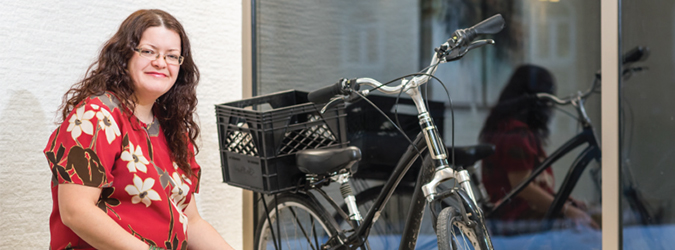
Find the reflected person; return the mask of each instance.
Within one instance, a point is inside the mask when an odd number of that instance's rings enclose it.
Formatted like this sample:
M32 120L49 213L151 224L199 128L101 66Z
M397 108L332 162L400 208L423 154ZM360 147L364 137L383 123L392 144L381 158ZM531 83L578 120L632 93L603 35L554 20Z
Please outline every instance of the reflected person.
M504 206L491 217L504 222L513 222L521 220L530 221L541 221L555 198L553 170L549 166L516 196L511 200L503 201L504 196L528 178L536 167L547 157L546 153L543 149L550 134L548 125L552 115L552 105L545 101L532 97L537 93L545 93L554 94L556 87L554 78L549 71L541 67L533 65L521 65L515 71L501 93L497 103L491 110L479 135L480 142L495 145L495 153L482 161L482 176L484 185L490 197L490 201L495 204L505 202ZM584 210L586 205L571 198L562 208L563 216L572 220L576 223L585 224L595 228L599 227ZM538 226L534 225L529 228L513 228L515 234L538 230Z

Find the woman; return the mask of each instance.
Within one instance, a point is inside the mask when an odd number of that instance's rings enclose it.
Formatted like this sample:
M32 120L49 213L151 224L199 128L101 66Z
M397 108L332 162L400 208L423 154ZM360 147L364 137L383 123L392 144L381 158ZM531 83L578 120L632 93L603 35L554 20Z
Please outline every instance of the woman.
M483 160L482 175L484 184L493 203L506 202L505 207L499 211L495 218L506 221L525 220L539 220L543 218L554 199L554 179L552 169L548 168L539 175L512 200L502 201L503 197L527 178L538 165L547 157L543 149L550 132L548 126L551 115L551 105L545 102L531 97L537 93L555 94L555 85L553 77L546 69L532 65L523 65L518 67L501 93L497 105L493 107L478 137L481 142L495 145L496 150L495 154ZM571 199L562 209L564 216L577 222L589 224L593 227L598 227L582 209L584 205Z
M51 249L214 249L227 249L231 248L212 226L202 219L197 210L193 194L198 192L201 170L195 159L195 140L199 135L199 129L192 117L197 105L196 92L199 73L193 61L189 41L181 24L172 15L160 10L139 10L130 15L121 25L118 31L105 44L96 62L90 66L84 79L72 87L64 96L61 108L63 123L52 133L45 151L53 174L52 185L53 211L50 217Z

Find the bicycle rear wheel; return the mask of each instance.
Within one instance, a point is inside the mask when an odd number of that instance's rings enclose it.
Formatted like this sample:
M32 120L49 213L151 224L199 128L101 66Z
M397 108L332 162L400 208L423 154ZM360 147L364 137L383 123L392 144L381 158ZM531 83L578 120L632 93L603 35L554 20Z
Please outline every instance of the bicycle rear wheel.
M472 215L467 215L469 218L475 225L468 225L464 219L459 209L453 206L450 206L443 209L438 217L437 226L438 250L469 250L473 249L478 250L484 250L488 249L484 239L486 235L485 235L483 230L484 226L482 221L475 220Z
M270 209L268 214L262 216L256 229L255 244L258 250L305 249L322 249L322 246L328 242L337 234L333 222L329 221L329 216L325 210L319 206L317 201L309 195L299 194L282 194L277 197L276 202L273 199L268 206Z

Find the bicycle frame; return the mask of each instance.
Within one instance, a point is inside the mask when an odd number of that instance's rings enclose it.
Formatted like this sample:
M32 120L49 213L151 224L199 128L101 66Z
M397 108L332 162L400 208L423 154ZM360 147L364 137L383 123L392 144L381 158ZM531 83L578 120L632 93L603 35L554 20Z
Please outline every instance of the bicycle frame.
M601 150L599 145L593 128L583 106L582 95L571 102L575 107L580 117L580 122L582 126L583 130L578 134L564 144L537 166L530 176L524 181L508 193L501 201L511 200L516 196L528 185L545 170L558 160L583 144L589 144L577 157L568 171L562 184L559 191L555 195L554 200L545 215L544 220L549 221L558 215L569 197L572 190L575 186L584 170L593 159L600 162L601 156ZM501 202L485 216L489 218L505 206L505 202ZM552 223L545 223L545 229L550 229Z
M411 97L417 108L419 122L422 130L400 159L396 167L384 186L378 197L360 224L356 226L355 232L344 241L348 245L362 245L368 237L369 229L378 218L388 200L391 198L395 189L400 183L403 177L421 154L426 150L431 158L431 164L423 164L417 179L412 203L407 215L407 221L401 242L401 249L414 248L425 206L424 198L429 202L434 201L437 186L442 182L455 178L463 190L460 201L475 215L482 219L482 212L477 207L470 183L470 177L467 170L456 170L451 167L448 160L448 153L434 122L429 113L418 87L427 82L430 77L435 71L440 59L434 56L430 65L435 65L427 70L426 74L413 78L409 81L405 81L397 87L390 87L382 85L374 79L366 78L357 79L357 83L368 85L378 88L382 92L390 94L396 94L402 91ZM491 241L487 239L488 245L491 246ZM429 174L434 174L430 179Z
M414 145L409 145L407 150L399 160L392 173L374 203L365 216L363 222L355 227L355 232L348 237L343 243L347 245L361 246L367 239L369 230L380 214L407 172L417 160L419 156L427 150L426 140L424 140L423 132L420 132L414 141ZM434 171L433 164L424 161L418 175L412 200L411 207L408 212L405 227L402 235L400 249L411 249L415 247L416 242L426 203L420 187L429 182L430 176ZM469 213L482 216L482 212L468 193L468 191L460 190L456 190ZM335 203L332 199L325 197L330 203ZM334 208L339 209L338 204L331 204ZM325 196L325 193L321 192L320 193Z
M334 200L321 190L321 181L317 181L316 186L310 184L310 188L319 193L353 227L354 231L351 235L347 236L337 223L332 223L339 233L333 236L329 241L337 244L332 249L342 249L347 246L352 247L364 247L370 230L405 175L422 153L428 153L431 163L423 163L415 185L415 191L413 195L413 201L407 215L407 221L401 241L400 249L409 249L414 248L418 236L426 202L434 201L437 193L436 189L440 183L455 178L460 187L456 191L456 199L463 205L463 210L482 221L483 215L474 198L470 182L470 176L467 170L462 169L454 170L448 161L449 155L433 120L419 91L419 87L428 82L441 61L440 57L434 57L431 62L431 66L425 73L404 81L396 87L385 86L373 79L367 78L360 78L355 81L363 85L369 85L387 94L397 94L404 92L411 97L417 108L419 122L422 130L398 161L397 165L384 186L382 190L362 221L354 223L339 207ZM491 240L486 236L485 241L487 246L492 249ZM367 95L369 90L362 90L363 95ZM309 194L314 195L306 191L297 190Z
M417 160L420 155L426 150L426 143L421 132L416 138L413 145L409 145L407 150L399 160L395 168L372 206L368 211L361 224L355 225L355 232L345 239L339 241L345 245L362 246L366 241L368 236L369 230L378 218L380 214L407 172ZM402 239L402 243L406 241L406 246L410 244L411 239L416 239L419 230L410 230L406 225ZM332 198L331 198L324 192L319 192L337 211L341 211L339 207ZM408 210L407 219L414 218L415 210ZM423 164L420 171L419 176L425 172L424 169L430 167ZM341 214L345 220L349 220L348 216ZM336 246L331 249L339 249L344 246ZM419 187L420 178L418 178L418 183L414 186ZM401 245L402 249L405 248L403 243ZM415 242L412 240L413 247ZM421 221L421 215L418 220Z
M342 242L349 246L353 245L360 246L364 244L373 223L377 220L385 205L407 172L421 154L426 150L431 163L427 164L425 160L418 176L411 206L399 249L412 249L415 245L426 203L423 201L431 202L435 201L438 184L451 179L456 179L459 184L458 197L463 213L467 207L473 215L482 221L482 211L477 207L470 182L470 176L467 170L461 169L455 170L448 161L449 157L440 135L421 95L419 87L428 82L433 75L440 63L458 60L471 50L476 48L495 43L490 39L474 41L475 36L483 34L494 34L500 31L504 25L504 19L499 15L495 15L469 28L455 31L450 39L437 48L429 66L424 72L413 77L409 80L402 78L401 84L394 86L387 86L371 78L359 78L354 81L341 80L337 83L309 93L308 99L313 102L327 102L324 109L339 101L353 100L359 97L365 97L372 90L377 90L386 94L398 94L405 93L411 97L417 109L418 116L421 132L399 160L396 167L384 186L382 190L362 221L356 220L351 224L354 228L355 232ZM350 205L350 216L359 217L358 209L351 209L355 205ZM370 90L359 90L359 85L367 85L375 88ZM319 192L330 202L333 207L338 207L324 192ZM491 240L486 236L487 246L492 249ZM349 195L343 194L349 203ZM339 212L344 218L344 212ZM343 238L344 234L337 237ZM464 219L468 218L464 213Z

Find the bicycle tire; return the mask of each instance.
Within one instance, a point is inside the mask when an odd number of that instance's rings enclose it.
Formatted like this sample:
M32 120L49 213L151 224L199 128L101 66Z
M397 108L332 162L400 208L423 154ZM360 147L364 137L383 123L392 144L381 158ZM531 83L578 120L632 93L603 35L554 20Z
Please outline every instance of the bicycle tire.
M282 249L311 249L318 250L332 238L338 234L334 223L327 213L312 196L300 193L284 193L277 196L276 201L272 200L268 206L269 210L269 214L263 214L258 223L255 236L255 245L257 250Z
M484 250L488 249L484 241L480 240L484 238L485 236L481 228L484 228L482 221L474 220L470 214L469 218L475 225L471 226L466 223L459 209L453 206L451 206L443 209L438 216L437 228L438 248L440 250L463 250L467 249Z

